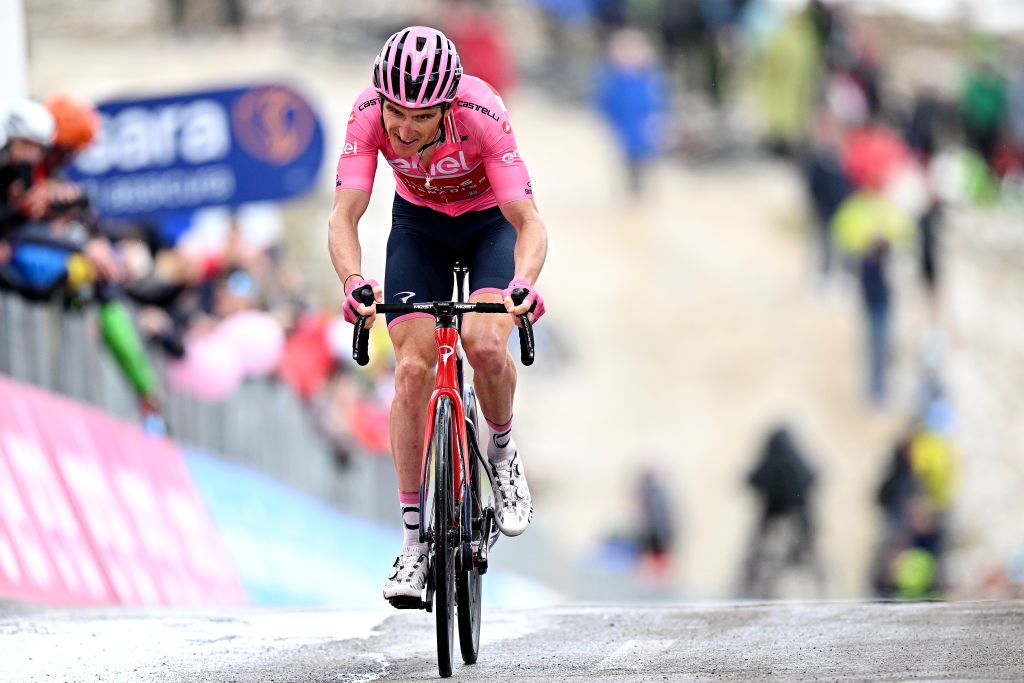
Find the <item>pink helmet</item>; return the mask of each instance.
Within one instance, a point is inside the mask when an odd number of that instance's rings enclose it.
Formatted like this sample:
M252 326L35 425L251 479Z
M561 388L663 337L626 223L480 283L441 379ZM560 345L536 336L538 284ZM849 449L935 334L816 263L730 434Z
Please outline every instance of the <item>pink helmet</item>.
M383 97L399 105L411 108L427 108L454 101L462 73L462 68L454 44L441 32L430 27L414 26L400 30L388 38L374 62L373 85Z

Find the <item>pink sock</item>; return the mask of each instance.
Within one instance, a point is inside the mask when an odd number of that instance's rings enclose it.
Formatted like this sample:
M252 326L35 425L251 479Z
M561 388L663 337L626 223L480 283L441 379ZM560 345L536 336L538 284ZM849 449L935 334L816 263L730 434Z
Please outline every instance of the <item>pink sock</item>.
M407 492L399 491L399 501L402 511L404 527L403 549L413 545L420 545L419 534L420 508L419 491Z
M485 418L485 420L492 432L493 433L502 433L507 431L511 429L512 423L512 417L508 421L502 424L495 423Z

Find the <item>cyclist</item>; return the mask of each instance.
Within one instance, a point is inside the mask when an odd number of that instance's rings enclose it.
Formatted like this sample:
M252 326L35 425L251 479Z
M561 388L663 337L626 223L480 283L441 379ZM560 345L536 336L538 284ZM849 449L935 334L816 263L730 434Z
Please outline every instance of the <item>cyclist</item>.
M349 117L345 143L339 160L334 203L329 222L329 252L346 294L344 316L353 323L357 314L375 320L375 305L363 306L352 294L366 284L373 288L375 302L406 303L452 299L452 264L457 260L470 266L470 302L503 302L512 316L466 315L461 335L466 357L474 369L474 384L489 431L487 454L498 528L509 537L521 534L532 519L533 506L521 457L511 436L516 369L506 345L518 315L528 313L534 321L544 313L544 304L534 285L544 263L547 247L546 229L534 203L528 172L518 151L506 108L499 95L485 81L463 74L455 45L436 29L414 25L389 36L373 63L373 84L360 94ZM418 597L426 582L426 549L418 538L420 470L427 402L431 393L436 352L431 315L415 314L387 317L388 329L396 353L395 394L389 424L405 530L403 548L385 585L384 598ZM385 268L385 287L363 275L357 227L369 201L379 151L393 168L396 186ZM527 298L516 307L509 295L517 286L528 290Z

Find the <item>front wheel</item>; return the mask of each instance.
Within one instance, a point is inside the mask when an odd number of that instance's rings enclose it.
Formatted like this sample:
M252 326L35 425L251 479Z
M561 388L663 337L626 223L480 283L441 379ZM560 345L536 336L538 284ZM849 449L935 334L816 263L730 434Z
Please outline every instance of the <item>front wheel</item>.
M434 549L433 577L434 581L434 604L438 657L439 676L446 678L451 676L454 648L454 621L456 584L455 577L456 552L459 546L453 479L452 461L454 456L453 440L452 407L449 397L441 397L437 402L431 446L434 469L434 527L433 531Z

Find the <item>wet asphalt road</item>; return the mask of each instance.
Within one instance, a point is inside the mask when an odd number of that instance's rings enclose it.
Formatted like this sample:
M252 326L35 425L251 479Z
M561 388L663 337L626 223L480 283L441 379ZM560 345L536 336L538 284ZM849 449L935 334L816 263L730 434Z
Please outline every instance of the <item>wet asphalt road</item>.
M485 612L480 662L472 666L456 665L453 681L554 681L580 679L599 681L756 680L1024 680L1024 602L1000 603L906 604L853 603L698 605L659 606L587 605L528 611ZM381 680L437 680L432 614L383 612L233 610L228 612L33 611L19 607L0 610L0 681L326 681L346 683Z

